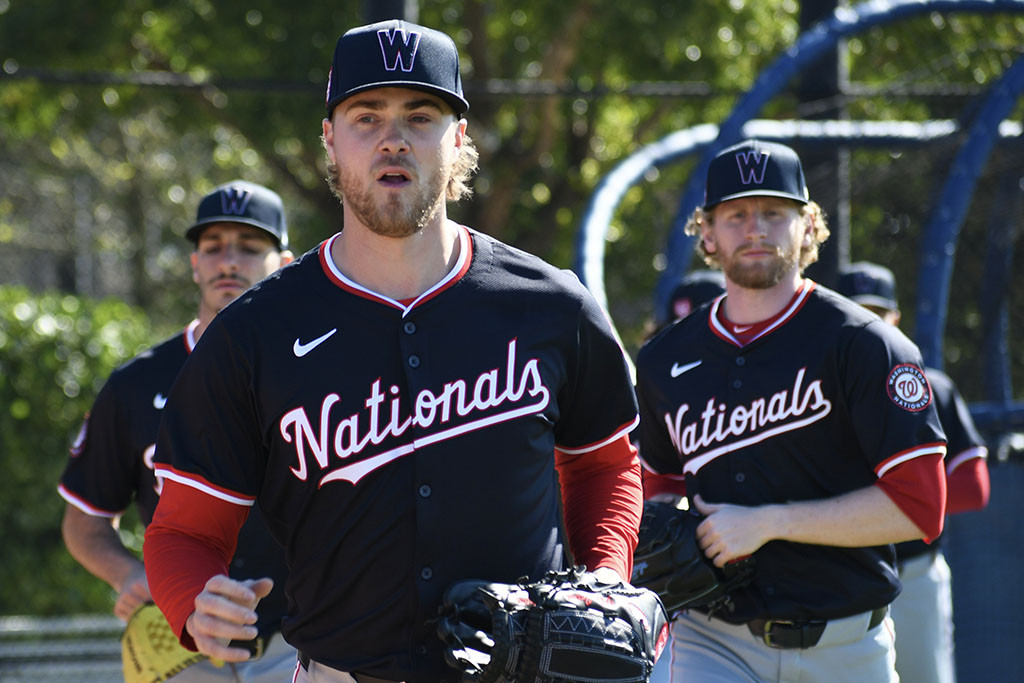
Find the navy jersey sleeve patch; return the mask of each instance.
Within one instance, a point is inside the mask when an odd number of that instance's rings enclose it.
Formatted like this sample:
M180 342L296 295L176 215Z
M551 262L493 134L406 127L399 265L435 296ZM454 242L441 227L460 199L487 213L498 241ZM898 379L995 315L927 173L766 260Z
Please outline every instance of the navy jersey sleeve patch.
M888 397L898 406L912 412L918 412L928 407L932 399L932 392L928 381L923 371L914 365L908 364L900 364L892 369L887 379L886 385Z

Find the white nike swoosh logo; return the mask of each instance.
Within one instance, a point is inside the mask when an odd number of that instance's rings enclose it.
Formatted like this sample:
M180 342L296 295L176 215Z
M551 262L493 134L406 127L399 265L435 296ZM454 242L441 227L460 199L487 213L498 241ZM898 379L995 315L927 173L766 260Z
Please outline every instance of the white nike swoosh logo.
M157 393L153 399L153 407L159 410L163 409L168 399L161 394L162 393Z
M293 352L296 357L303 357L338 331L337 328L333 328L333 329L319 337L309 342L304 344L300 342L299 338L294 339Z
M675 362L670 371L671 378L676 378L688 371L700 365L703 361L699 360L682 366Z
M750 329L751 329L752 326L746 326L742 327L734 327L733 330L736 333L742 333Z

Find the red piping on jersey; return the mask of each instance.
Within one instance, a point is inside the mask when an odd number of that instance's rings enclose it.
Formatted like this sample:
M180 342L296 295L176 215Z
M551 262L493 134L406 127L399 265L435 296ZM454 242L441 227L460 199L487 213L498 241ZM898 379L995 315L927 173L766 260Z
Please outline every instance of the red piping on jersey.
M194 333L199 324L199 319L193 319L186 327L183 333L183 340L186 350L186 352L190 354L195 347L197 341Z
M987 458L988 450L985 446L976 446L962 451L949 460L946 466L946 471L947 475L951 475L959 466L968 461L975 458Z
M58 484L58 493L69 503L83 512L91 516L109 518L115 517L124 511L109 511L99 508L93 506L66 488L63 484Z
M221 500L243 506L252 506L255 501L255 496L246 496L222 487L216 486L200 476L178 470L166 464L156 463L153 474L158 478L168 479L215 497Z
M609 437L593 443L573 448L567 448L556 445L555 449L563 453L572 455L584 453L596 450L608 444L633 431L639 423L639 414L632 422L624 424Z
M897 465L912 459L926 455L932 454L936 454L944 457L946 452L946 444L943 442L935 442L920 445L897 453L886 459L875 468L876 474L880 479L888 471Z
M793 318L808 300L811 292L816 288L817 284L812 280L805 278L800 287L787 305L774 321L747 342L748 344L770 333ZM724 340L738 347L746 346L737 337L724 327L718 319L719 310L727 297L719 297L712 305L709 315L709 326L714 334Z
M330 281L342 289L363 298L390 306L402 311L404 317L416 306L432 299L459 281L467 272L472 262L473 243L467 228L457 224L460 248L459 258L451 270L437 283L414 299L411 304L405 305L399 301L373 291L346 277L336 266L330 256L333 245L341 233L337 233L326 241L322 242L319 248L319 259L324 272Z

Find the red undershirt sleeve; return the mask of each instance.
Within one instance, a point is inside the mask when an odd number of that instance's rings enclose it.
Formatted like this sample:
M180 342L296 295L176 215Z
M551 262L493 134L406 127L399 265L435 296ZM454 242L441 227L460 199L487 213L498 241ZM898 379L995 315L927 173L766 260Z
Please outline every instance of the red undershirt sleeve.
M555 449L555 463L561 485L564 517L570 548L577 564L582 564L592 571L601 567L609 567L617 571L625 581L629 581L632 571L632 563L642 511L643 489L637 452L629 441L628 434L598 449L577 454L568 454Z
M986 460L982 457L974 457L962 462L951 471L946 472L947 484L947 492L946 513L951 514L982 509L987 506L990 494L990 480Z
M228 566L234 554L238 533L248 514L249 507L221 500L188 486L165 478L159 501L152 520L145 532L144 557L147 579L153 598L184 647L195 651L195 644L185 629L186 620L194 610L194 601L209 579L218 574L228 575Z
M686 483L684 478L657 474L643 468L642 473L642 477L644 493L644 499L649 500L661 494L667 494L680 497L685 497L686 493Z
M944 521L946 494L946 482L942 455L936 453L924 455L910 459L889 469L876 483L914 524L921 530L924 540L929 543L941 533Z

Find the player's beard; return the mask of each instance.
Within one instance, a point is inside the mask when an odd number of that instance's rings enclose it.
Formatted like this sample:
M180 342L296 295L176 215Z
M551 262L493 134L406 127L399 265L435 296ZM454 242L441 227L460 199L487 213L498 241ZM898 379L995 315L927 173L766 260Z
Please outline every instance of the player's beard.
M426 178L426 182L402 192L391 192L383 203L373 198L373 189L360 182L354 173L343 167L338 167L330 169L336 195L343 197L343 203L373 232L384 237L401 238L410 236L423 229L436 214L445 199L444 193L450 170L448 166L440 165Z
M768 289L780 283L798 265L800 256L799 244L794 244L787 250L779 246L759 245L755 248L762 249L767 247L774 250L774 255L769 259L763 258L756 262L743 262L741 258L742 251L752 247L746 246L736 250L731 256L720 255L719 258L723 272L729 280L746 289Z

